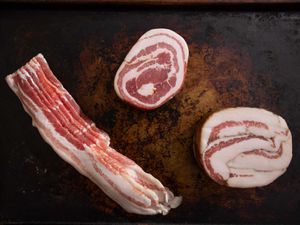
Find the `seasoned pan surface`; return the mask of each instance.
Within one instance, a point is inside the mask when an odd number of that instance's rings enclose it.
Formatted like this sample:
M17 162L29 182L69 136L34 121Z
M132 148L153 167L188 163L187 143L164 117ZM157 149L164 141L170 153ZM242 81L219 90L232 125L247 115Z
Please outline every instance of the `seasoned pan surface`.
M299 145L300 107L300 14L296 12L242 11L209 11L187 8L156 8L98 7L82 9L55 8L17 9L7 7L0 10L0 38L1 42L0 61L1 74L0 87L0 99L1 103L0 118L1 131L0 140L0 221L24 222L28 221L51 222L103 222L176 223L295 223L300 221L300 179L299 175L300 163ZM126 213L91 182L58 157L55 153L42 139L36 129L32 127L30 118L24 111L19 101L4 81L4 77L15 70L39 52L43 53L56 75L70 93L77 100L83 111L111 136L112 146L141 165L146 171L151 173L177 194L182 195L184 200L182 205L165 216L140 216ZM230 189L214 183L197 164L193 157L192 142L195 126L216 110L236 106L262 107L281 115L287 120L293 135L294 145L294 156L288 171L272 184L264 188L246 189ZM190 53L188 71L183 89L176 97L160 108L149 112L139 110L125 104L116 95L113 88L114 75L127 53L140 36L149 29L158 27L169 28L182 35L189 45Z

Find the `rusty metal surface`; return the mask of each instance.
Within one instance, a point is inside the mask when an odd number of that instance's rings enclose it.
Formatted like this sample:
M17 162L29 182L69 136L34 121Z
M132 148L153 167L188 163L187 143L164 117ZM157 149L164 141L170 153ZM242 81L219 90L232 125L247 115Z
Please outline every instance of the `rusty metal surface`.
M300 221L299 133L300 119L300 14L296 12L272 12L206 11L188 8L119 8L99 7L79 9L38 8L34 10L11 8L2 8L0 12L0 67L1 71L0 90L1 109L0 114L0 221L79 222L100 222L177 223L295 223ZM30 118L23 110L19 101L4 81L4 76L14 71L39 52L43 53L55 74L78 102L84 112L111 136L112 146L141 165L146 171L151 173L177 194L183 195L183 204L166 216L140 216L126 213L98 189L95 185L58 157L42 139L36 129L32 127ZM246 189L230 189L214 183L197 164L193 156L193 135L196 125L213 112L223 107L248 106L262 107L281 115L287 120L294 138L294 157L288 171L272 184L264 188ZM183 89L176 97L158 109L150 112L140 111L122 102L114 92L113 81L116 71L130 48L143 33L154 27L170 28L182 35L189 45L190 53L188 71Z

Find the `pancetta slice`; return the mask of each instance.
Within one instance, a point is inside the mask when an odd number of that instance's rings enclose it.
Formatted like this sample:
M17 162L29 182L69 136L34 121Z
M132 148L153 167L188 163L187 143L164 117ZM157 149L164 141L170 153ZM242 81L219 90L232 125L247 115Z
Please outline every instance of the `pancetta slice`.
M181 197L176 197L153 176L145 172L134 162L110 147L110 143L109 136L104 132L96 127L94 123L83 114L80 108L72 97L64 88L54 75L43 56L39 54L14 73L6 77L6 81L10 87L20 99L26 112L32 117L33 125L36 126L42 137L54 150L60 157L70 164L82 174L87 177L101 188L106 194L120 205L127 211L133 213L149 215L156 214L167 214L171 208L177 207L181 202Z
M217 112L210 116L203 126L198 129L195 136L195 146L194 150L196 159L200 162L209 176L215 181L220 184L240 188L247 188L268 185L285 172L292 158L292 138L291 133L284 119L273 113L263 109L255 108L239 107L237 108L230 108Z
M132 48L121 65L116 74L114 84L115 90L118 96L127 103L142 109L149 110L157 108L175 96L179 91L183 84L186 72L189 53L188 47L184 39L176 33L168 29L154 29L145 33Z

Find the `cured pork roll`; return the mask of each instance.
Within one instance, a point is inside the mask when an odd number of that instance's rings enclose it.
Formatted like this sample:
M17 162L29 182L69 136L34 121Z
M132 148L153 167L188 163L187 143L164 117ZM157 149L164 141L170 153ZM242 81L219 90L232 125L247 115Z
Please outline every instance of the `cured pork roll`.
M195 135L195 145L194 152L196 158L204 168L208 175L217 183L231 187L242 188L246 188L264 186L269 184L284 173L289 165L292 158L292 136L287 124L283 118L273 113L266 110L257 108L238 107L236 108L230 108L222 110L211 115L207 120L202 127L199 127Z
M161 182L148 173L144 172L141 167L134 162L110 147L110 138L105 132L97 128L94 123L85 116L78 105L73 98L62 85L52 72L43 56L39 54L14 73L6 77L7 83L19 98L25 110L31 117L34 125L38 130L43 138L61 158L73 166L78 172L87 177L102 189L109 197L115 201L127 211L133 213L148 215L159 214L167 214L171 208L177 207L181 202L181 197L174 197L173 193L167 188L162 185Z
M173 31L166 29L152 29L143 35L132 48L117 71L114 82L114 87L117 94L124 101L136 107L147 110L158 108L177 94L181 88L183 84L186 72L189 53L188 47L184 39L178 34Z

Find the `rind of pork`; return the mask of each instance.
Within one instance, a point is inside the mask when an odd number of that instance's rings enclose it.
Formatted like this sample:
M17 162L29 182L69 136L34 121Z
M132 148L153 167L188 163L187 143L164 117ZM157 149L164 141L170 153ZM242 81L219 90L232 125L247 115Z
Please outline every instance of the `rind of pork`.
M186 73L189 53L188 47L184 39L178 34L171 30L159 28L150 30L140 37L136 44L132 47L119 68L116 74L114 82L114 87L117 94L123 101L131 105L144 110L151 110L159 107L175 96L181 89L183 85ZM165 63L163 58L170 57L171 65ZM176 64L178 71L173 73L169 71L174 69ZM161 74L162 70L168 71ZM167 78L163 78L166 74L167 72ZM143 95L140 91L146 92ZM149 70L153 70L153 72L147 72ZM157 69L161 72L155 72ZM154 60L156 63L152 64ZM152 51L151 49L157 49Z
M292 136L285 120L281 117L264 109L244 107L238 107L236 108L230 108L219 111L211 115L202 126L198 126L194 138L194 154L197 161L205 170L210 177L219 184L240 188L247 188L267 185L271 183L286 171L292 158Z

